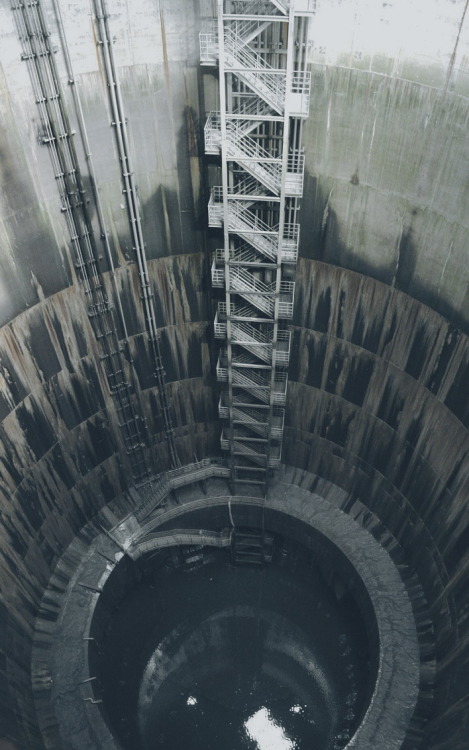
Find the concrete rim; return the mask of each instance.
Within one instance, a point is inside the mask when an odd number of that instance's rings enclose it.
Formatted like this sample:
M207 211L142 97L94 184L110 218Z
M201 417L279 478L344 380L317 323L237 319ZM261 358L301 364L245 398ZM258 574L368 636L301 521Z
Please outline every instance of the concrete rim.
M157 511L158 515L145 523L146 534L150 526L155 530L170 521L202 508L225 506L229 512L243 506L263 508L294 518L320 533L342 551L362 581L370 597L377 623L380 648L377 680L369 706L359 727L346 746L347 750L368 750L372 747L388 750L401 748L418 699L420 670L419 648L416 627L410 601L399 573L389 555L374 537L349 516L319 495L281 481L270 490L266 499L227 494L225 485L218 480L212 480L209 493L165 511ZM52 681L48 714L53 711L59 735L65 746L79 750L116 750L119 746L106 725L100 705L93 692L93 676L88 673L88 649L90 629L97 602L106 582L128 551L137 547L142 536L142 529L135 515L131 514L109 532L98 533L84 552L64 593L62 610L53 635L54 641L48 655L48 670ZM48 743L45 735L46 748L57 748L57 744ZM43 716L42 727L48 723ZM193 494L203 495L194 488Z

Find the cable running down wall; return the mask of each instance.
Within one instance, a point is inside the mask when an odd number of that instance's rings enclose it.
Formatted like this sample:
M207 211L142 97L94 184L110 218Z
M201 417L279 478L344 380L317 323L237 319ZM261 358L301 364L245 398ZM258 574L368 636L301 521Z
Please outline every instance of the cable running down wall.
M112 121L121 169L122 187L125 198L133 248L137 262L144 315L154 366L154 371L158 386L166 437L171 463L173 469L180 465L175 445L171 408L166 385L165 372L163 367L160 343L160 336L157 326L153 298L145 250L140 208L131 160L126 120L109 26L109 17L105 0L94 0L95 16L98 34L98 45L101 51L104 69L108 90Z
M37 1L12 5L23 50L22 58L27 62L32 86L41 119L41 142L48 147L61 200L61 210L65 217L74 254L75 265L87 300L88 315L99 349L99 357L115 407L115 411L134 479L141 482L152 474L147 460L143 420L133 397L133 391L127 372L127 367L114 316L113 305L107 294L99 261L100 253L98 249L78 158L74 143L74 135L63 98L50 32L47 26L41 3Z

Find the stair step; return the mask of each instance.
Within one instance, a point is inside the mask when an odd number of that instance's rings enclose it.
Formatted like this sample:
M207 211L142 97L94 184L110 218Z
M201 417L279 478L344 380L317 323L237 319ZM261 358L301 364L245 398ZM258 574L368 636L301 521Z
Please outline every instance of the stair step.
M260 480L252 479L247 479L235 478L235 482L238 483L242 484L259 485L264 486L265 482Z
M245 556L236 556L235 562L238 564L255 564L262 565L263 561L262 557L249 556L247 555Z
M238 563L260 564L271 561L273 550L273 542L274 538L272 534L267 534L260 531L246 530L235 530L232 536L232 558L233 562Z

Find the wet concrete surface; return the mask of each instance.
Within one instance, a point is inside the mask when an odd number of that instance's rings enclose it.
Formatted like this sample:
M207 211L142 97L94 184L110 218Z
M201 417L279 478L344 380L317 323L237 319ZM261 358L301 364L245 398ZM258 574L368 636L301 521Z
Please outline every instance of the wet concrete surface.
M294 340L284 459L342 486L355 504L357 497L399 540L425 588L437 637L439 705L423 747L466 750L469 649L467 532L469 386L467 337L468 325L467 247L467 97L469 77L464 47L467 41L467 15L465 2L412 3L402 24L400 3L378 4L371 16L366 3L340 2L343 20L338 44L335 8L318 3L311 50L314 107L304 129L307 164L296 297ZM9 3L1 6L0 131L0 319L13 322L2 329L0 347L0 413L5 419L0 431L1 583L0 733L23 749L42 748L31 703L31 639L40 600L52 572L76 534L96 513L129 485L130 474L103 380L74 268L48 150L39 140L38 110ZM205 113L217 106L215 75L199 75L198 38L200 19L213 11L209 0L123 1L112 4L112 22L135 161L159 325L165 327L163 343L183 462L218 452L213 368L216 356L206 323L209 276L205 245L204 173L198 155ZM145 349L135 273L104 82L100 73L92 20L78 1L60 4L96 168L97 187L104 205L138 383L138 396L143 402L157 473L167 469L155 392ZM45 2L69 116L76 121L52 2ZM93 202L83 148L76 139L89 196ZM427 44L432 23L437 44ZM198 337L202 355L194 358Z
M94 692L101 696L110 724L127 750L162 748L197 750L258 750L268 740L270 750L335 750L346 745L360 720L371 679L364 624L351 597L342 591L340 601L325 580L312 555L307 550L278 548L273 561L262 566L232 565L229 550L205 549L195 568L186 565L168 551L158 557L155 565L116 608L92 668L102 686Z
M145 736L153 738L152 715L161 729L160 717L152 710L153 695L158 695L157 707L162 706L161 695L167 695L173 709L206 708L207 686L219 678L211 668L214 653L224 665L225 700L236 709L231 654L227 633L245 633L237 642L253 644L251 618L259 623L265 679L275 676L276 684L289 689L279 714L270 713L274 696L267 682L261 686L265 704L246 703L244 716L238 714L238 728L245 726L254 742L260 723L284 743L303 740L300 734L289 740L286 715L298 724L305 706L314 707L321 695L331 695L324 735L329 742L336 693L312 689L314 684L327 687L328 683L315 678L322 673L329 674L312 645L322 627L315 628L311 642L305 637L306 625L317 621L311 614L319 598L304 572L310 567L299 559L297 569L276 565L282 579L287 575L299 581L285 587L255 584L249 599L249 586L234 586L232 578L220 579L210 607L203 611L195 585L198 574L204 578L205 595L214 587L209 567L214 565L221 536L212 530L243 527L263 528L296 546L308 549L320 562L321 572L337 600L350 590L362 614L362 635L370 645L369 657L378 676L366 685L361 704L368 709L346 748L400 750L409 731L409 739L419 734L421 714L415 704L419 695L419 644L402 563L396 569L389 555L364 526L374 522L370 514L358 514L356 521L339 509L348 499L341 490L321 484L322 496L294 485L299 478L292 469L264 501L254 497L230 495L215 463L215 473L204 483L178 482L177 499L168 482L151 486L148 493L134 490L106 508L94 524L90 522L67 550L45 595L36 628L33 670L35 703L40 730L47 746L56 750L115 750L123 745L118 733L127 725L127 747L144 748ZM213 545L199 570L196 555L190 571L180 550L175 568L168 566L165 588L154 577L150 554L142 554L141 539L151 539L150 552L156 553L155 538L163 537L158 555L166 555L168 534L175 534L174 545ZM125 622L123 609L142 585L148 589L148 602L128 610L128 625L110 648L110 623ZM340 717L349 723L338 729L341 743L361 708L349 704ZM332 652L330 679L334 690L335 661L349 656L340 630L338 640L345 653ZM236 657L236 664L249 664L251 680L241 694L248 697L253 685L251 661ZM180 594L168 584L177 573L186 583ZM320 645L329 670L327 640ZM414 600L418 582L408 579ZM271 599L255 597L259 591L271 593ZM305 580L314 600L305 598ZM114 718L113 734L110 730L110 713ZM167 613L166 603L171 595L172 604ZM159 642L169 647L157 652ZM104 655L110 672L105 676ZM278 590L277 608L272 591ZM197 539L187 542L196 529ZM390 549L392 538L382 542ZM303 726L310 730L305 713ZM126 715L132 726L120 720ZM272 741L267 750L277 750ZM181 691L174 694L174 682Z

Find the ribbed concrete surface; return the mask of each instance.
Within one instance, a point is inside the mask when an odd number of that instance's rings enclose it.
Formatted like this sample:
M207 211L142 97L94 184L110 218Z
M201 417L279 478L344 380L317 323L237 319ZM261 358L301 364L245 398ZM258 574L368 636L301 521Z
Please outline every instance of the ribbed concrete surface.
M164 530L169 534L172 528L206 529L202 539L209 544L207 531L224 527L261 523L263 515L266 528L314 548L316 539L307 540L312 529L341 550L355 572L349 571L344 562L329 560L355 593L365 613L370 606L367 597L371 599L371 610L364 616L369 618L370 635L375 626L371 619L376 618L378 654L378 674L370 705L363 722L348 747L367 749L372 744L391 750L401 747L416 707L420 681L420 657L415 620L406 588L389 555L374 536L328 499L294 485L295 473L287 470L282 481L277 481L266 499L226 495L226 483L211 479L203 491L196 485L180 488L177 505L173 502L147 519L145 527ZM47 748L56 748L59 735L73 748L115 747L114 742L105 727L91 678L87 650L96 646L87 640L90 636L99 642L113 607L133 580L132 565L119 548L131 548L142 534L137 518L138 505L133 515L104 534L89 524L89 540L96 534L87 551L84 535L75 541L60 564L62 575L54 581L45 598L34 662L36 704L40 722L49 738ZM329 487L327 494L344 503L345 498L338 488ZM48 607L52 616L49 626L45 617Z
M284 457L287 462L340 486L349 498L347 507L368 507L400 543L403 553L417 572L429 603L437 641L437 701L423 746L428 750L465 750L468 718L467 531L469 479L467 424L469 397L467 219L469 213L467 128L469 19L464 0L378 4L359 0L335 1L319 4L310 44L314 103L305 130L307 173L294 327L295 354L292 363ZM41 123L9 2L0 7L0 398L0 476L1 690L0 723L6 739L18 748L31 748L37 733L30 691L30 654L35 614L52 569L77 532L97 511L133 483L76 270L47 147L40 143ZM217 395L214 373L216 349L211 330L209 253L220 241L206 232L205 186L216 181L215 167L202 161L202 124L207 111L216 107L215 77L198 68L198 35L201 17L213 12L209 2L108 0L128 124L157 314L179 454L183 463L218 452ZM96 48L96 31L88 9L75 0L60 4L67 43L79 91L116 272L114 285L104 252L101 263L106 291L115 304L118 289L129 333L125 367L137 406L145 414L145 452L156 473L169 467L156 386L152 374L128 221L125 212L105 84ZM42 0L72 125L97 238L99 231L89 171L84 153L52 0Z

